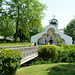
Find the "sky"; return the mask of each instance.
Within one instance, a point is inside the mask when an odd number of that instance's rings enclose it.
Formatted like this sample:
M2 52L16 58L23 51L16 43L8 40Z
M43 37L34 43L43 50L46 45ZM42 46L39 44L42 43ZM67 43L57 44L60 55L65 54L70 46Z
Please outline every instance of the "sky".
M58 21L58 29L62 29L67 26L68 23L74 18L75 18L74 15L75 17L75 0L39 0L41 3L46 4L47 8L47 10L44 10L45 16L43 20L42 21L42 26L44 27L48 25L49 25L49 20L53 18L53 15L55 15L55 17Z

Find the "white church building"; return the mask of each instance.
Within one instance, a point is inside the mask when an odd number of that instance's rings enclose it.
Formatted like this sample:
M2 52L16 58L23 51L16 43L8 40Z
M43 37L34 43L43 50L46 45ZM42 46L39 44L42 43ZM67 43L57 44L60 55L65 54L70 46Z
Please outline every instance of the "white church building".
M72 37L69 36L64 34L58 30L58 20L57 20L54 18L49 21L49 25L45 27L44 31L31 37L31 42L35 42L34 43L36 42L37 44L41 44L41 45L49 42L51 44L56 43L56 40L59 39L60 39L63 44L72 44Z

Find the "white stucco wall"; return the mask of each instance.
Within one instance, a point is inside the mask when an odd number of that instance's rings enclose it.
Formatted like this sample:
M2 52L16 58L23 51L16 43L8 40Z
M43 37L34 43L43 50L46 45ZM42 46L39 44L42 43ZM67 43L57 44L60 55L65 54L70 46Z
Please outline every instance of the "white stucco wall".
M38 43L38 39L42 37L43 35L44 34L48 32L46 31L50 28L53 28L55 31L55 33L59 34L61 38L63 38L65 40L65 44L72 44L72 37L69 36L62 33L58 31L57 26L51 25L49 25L45 27L45 31L42 32L31 37L31 42L32 42L36 43L34 42Z

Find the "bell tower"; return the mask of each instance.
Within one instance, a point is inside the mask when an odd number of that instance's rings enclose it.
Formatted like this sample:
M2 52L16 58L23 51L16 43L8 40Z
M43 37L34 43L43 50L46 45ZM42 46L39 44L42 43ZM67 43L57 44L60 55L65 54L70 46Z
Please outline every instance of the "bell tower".
M55 15L53 15L53 19L49 20L49 25L53 25L57 27L58 29L58 21L59 20L55 19Z

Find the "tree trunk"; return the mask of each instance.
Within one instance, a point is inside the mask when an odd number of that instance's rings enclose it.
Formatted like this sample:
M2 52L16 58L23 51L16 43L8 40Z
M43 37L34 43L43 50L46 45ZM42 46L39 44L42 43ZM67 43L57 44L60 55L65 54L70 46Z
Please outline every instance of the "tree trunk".
M73 39L73 43L71 44L74 44L74 37Z
M6 36L4 36L4 42L6 42Z
M17 7L18 9L18 16L16 24L16 33L15 42L17 42L18 31L19 21L19 2Z
M17 42L17 38L18 32L18 21L17 19L16 26L16 33L15 42Z

